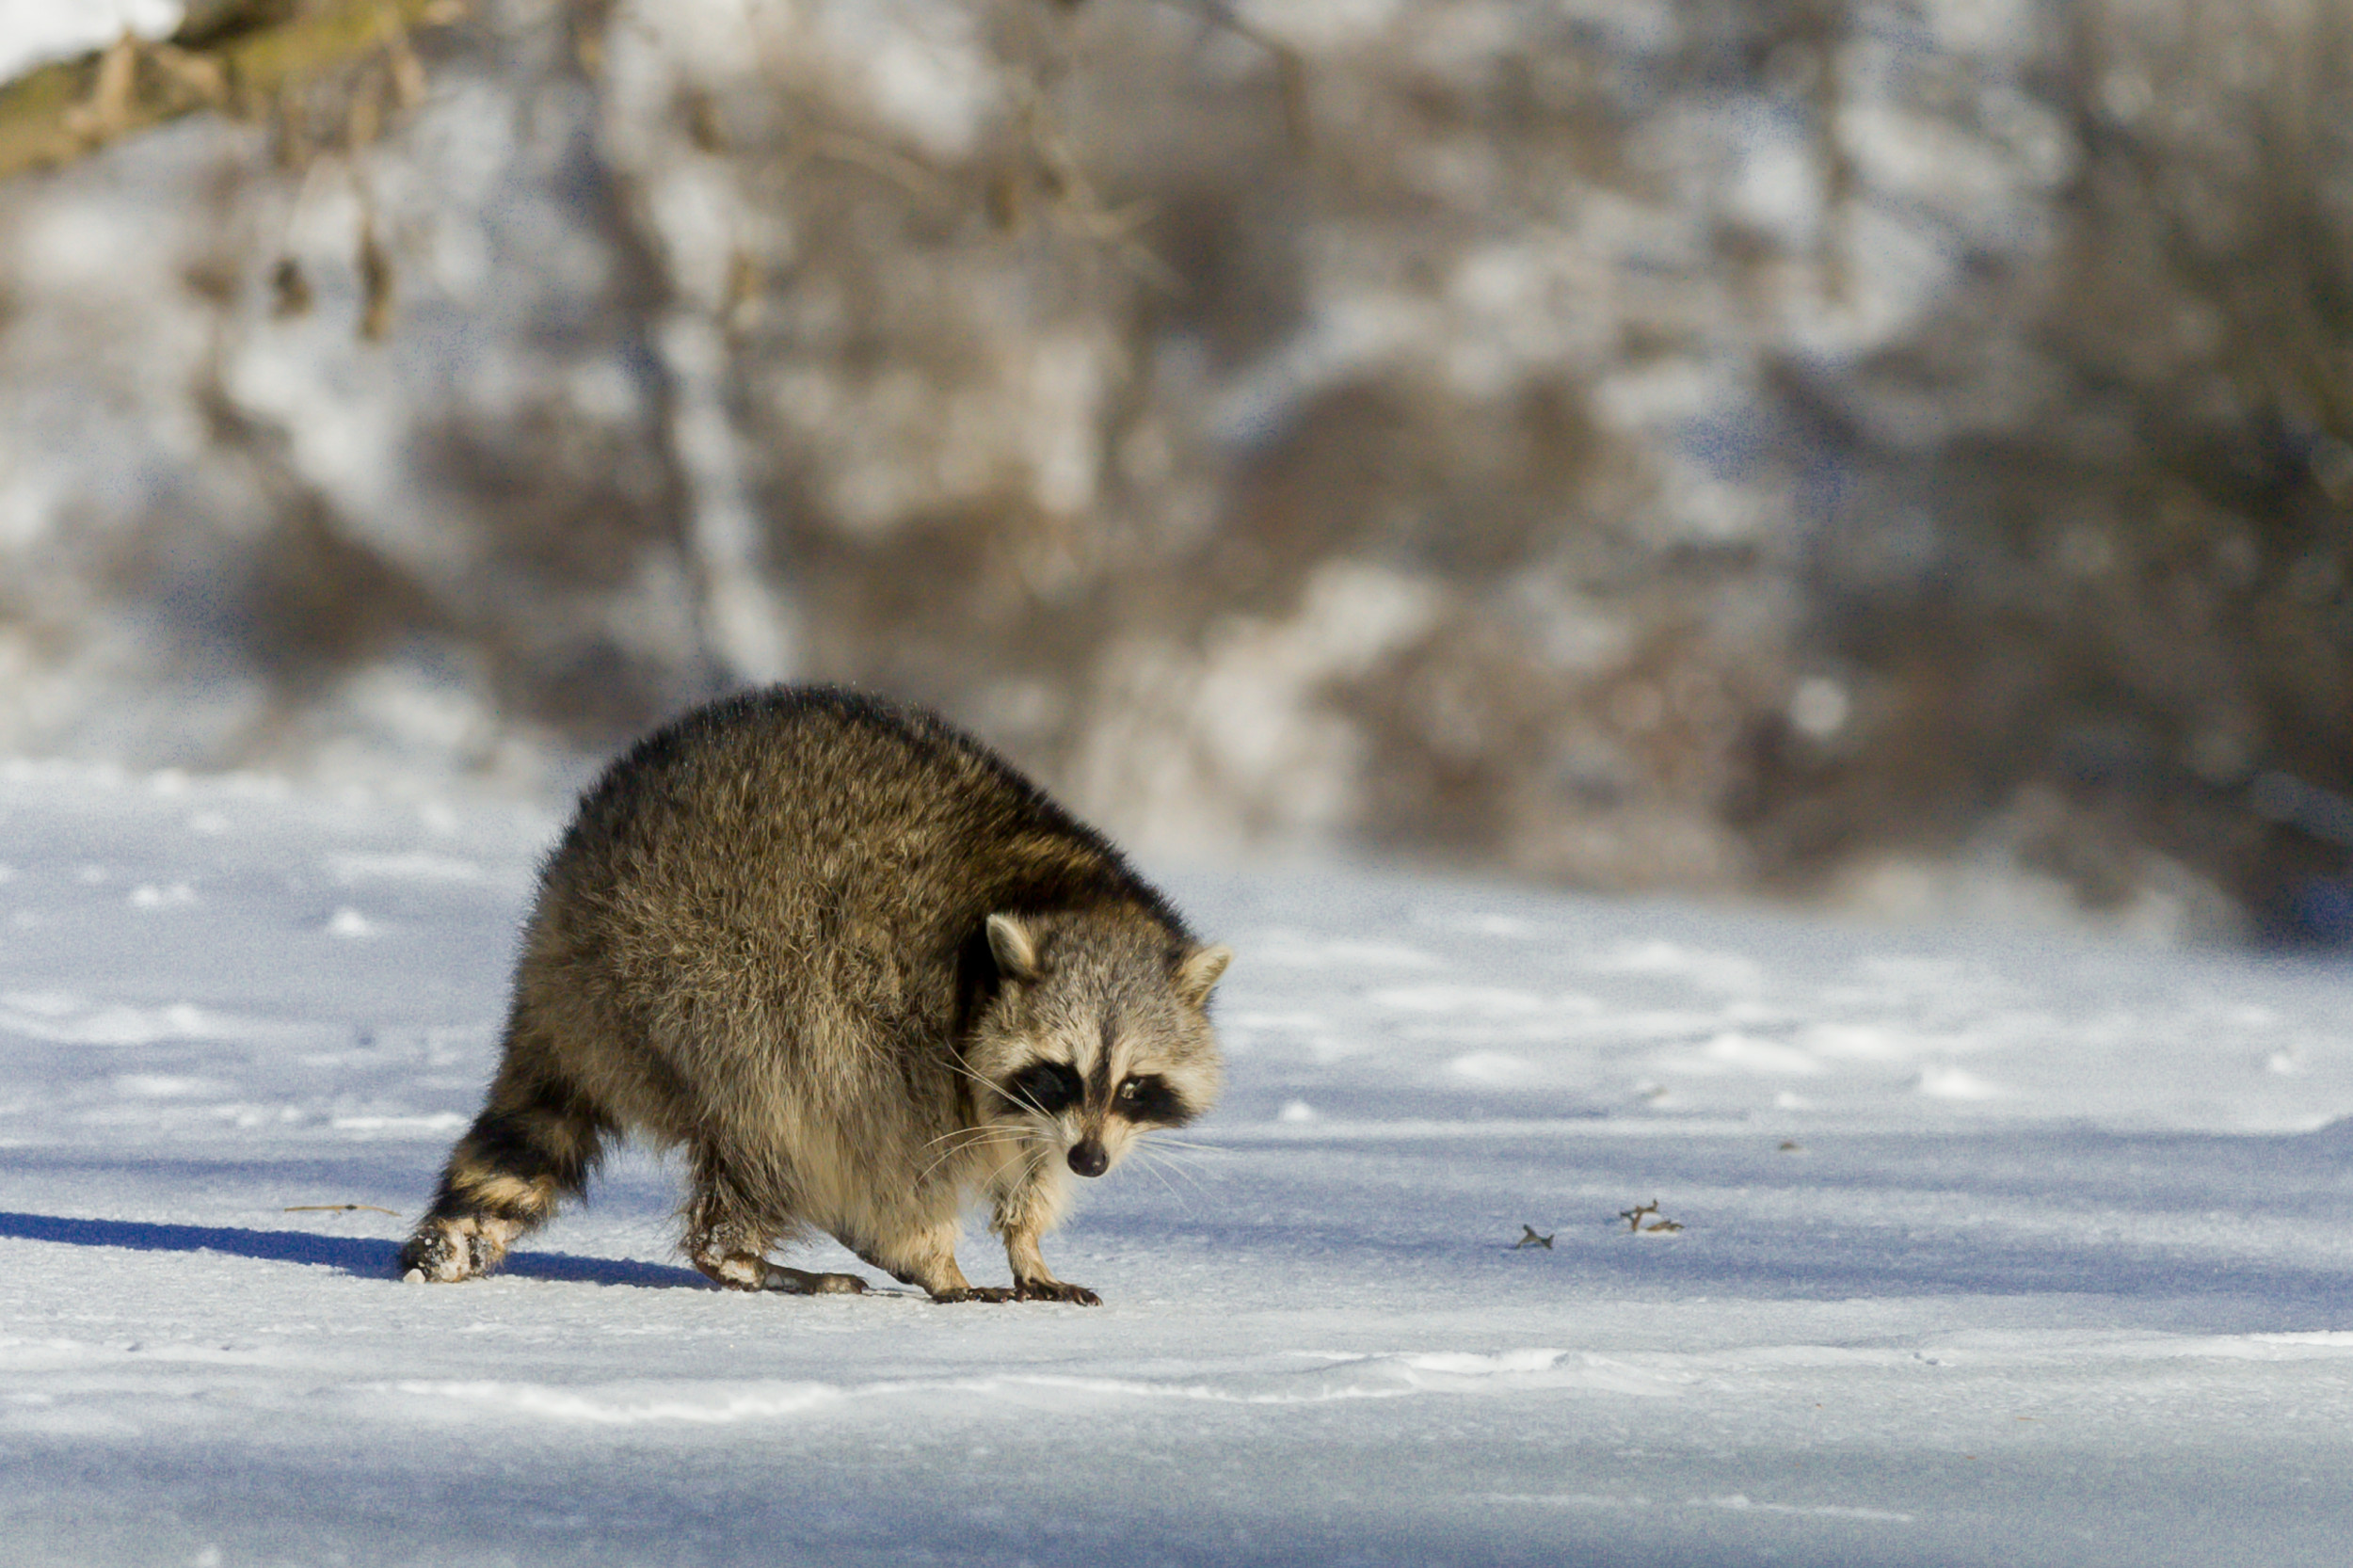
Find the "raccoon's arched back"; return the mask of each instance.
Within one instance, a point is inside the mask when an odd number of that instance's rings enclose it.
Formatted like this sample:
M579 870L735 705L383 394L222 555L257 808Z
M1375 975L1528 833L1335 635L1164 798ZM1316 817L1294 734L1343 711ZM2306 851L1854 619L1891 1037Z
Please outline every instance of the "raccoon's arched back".
M1192 944L1193 936L1176 911L1100 833L1081 823L984 743L934 715L836 685L770 687L747 691L699 708L644 738L611 765L583 796L578 815L551 862L551 872L594 840L607 846L628 842L652 818L677 813L709 816L725 811L729 802L748 819L761 815L760 789L777 789L803 770L828 769L847 806L842 828L867 834L920 824L955 835L959 859L984 884L960 890L991 911L1039 912L1120 903L1140 907L1166 931L1176 951Z

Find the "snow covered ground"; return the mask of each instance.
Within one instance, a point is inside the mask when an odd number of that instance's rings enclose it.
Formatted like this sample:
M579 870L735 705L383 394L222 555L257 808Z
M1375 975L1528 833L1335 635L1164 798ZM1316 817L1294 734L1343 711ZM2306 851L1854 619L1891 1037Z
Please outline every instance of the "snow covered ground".
M1222 994L1232 1096L1162 1167L1126 1167L1095 1189L1048 1256L1108 1305L938 1306L907 1292L808 1300L709 1290L671 1251L674 1172L635 1155L494 1280L453 1288L397 1284L392 1251L488 1069L509 943L552 822L517 810L397 806L272 785L0 765L0 1562L133 1564L909 1562L2337 1564L2353 1560L2353 998L2347 968L1988 930L1894 929L1309 872L1169 877L1183 905L1241 954ZM977 1280L1002 1280L1004 1264L976 1227L964 1256ZM1635 1235L1620 1214L1653 1201L1681 1230Z

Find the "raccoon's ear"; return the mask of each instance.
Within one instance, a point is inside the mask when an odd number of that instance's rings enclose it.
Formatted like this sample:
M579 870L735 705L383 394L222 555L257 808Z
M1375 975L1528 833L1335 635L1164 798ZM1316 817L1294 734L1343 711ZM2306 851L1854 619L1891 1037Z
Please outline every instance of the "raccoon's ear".
M1042 976L1043 968L1034 934L1014 918L1001 913L992 913L985 921L986 936L991 953L1001 975L1016 982L1033 982Z
M1180 1000L1196 1011L1205 1007L1210 993L1233 958L1232 950L1222 944L1196 948L1180 962L1173 978L1174 987Z

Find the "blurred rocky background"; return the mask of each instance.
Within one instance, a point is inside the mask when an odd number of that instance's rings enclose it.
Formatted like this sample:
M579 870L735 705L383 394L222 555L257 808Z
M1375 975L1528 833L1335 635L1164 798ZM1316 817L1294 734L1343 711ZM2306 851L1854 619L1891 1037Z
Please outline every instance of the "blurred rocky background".
M0 752L300 773L400 791L562 791L631 733L712 693L776 678L848 680L941 707L1147 854L1349 854L1605 889L1770 894L2023 920L2089 916L2156 936L2353 936L2353 0L49 0L1 11L0 530Z

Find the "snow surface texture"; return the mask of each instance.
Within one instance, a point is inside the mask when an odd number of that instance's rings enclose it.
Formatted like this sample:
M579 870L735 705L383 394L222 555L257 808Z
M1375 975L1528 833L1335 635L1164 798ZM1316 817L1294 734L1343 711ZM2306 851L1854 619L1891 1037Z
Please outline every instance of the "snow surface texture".
M672 1252L675 1168L635 1154L488 1282L427 1288L392 1279L393 1251L490 1067L505 964L549 820L207 781L10 763L0 770L0 1553L8 1564L924 1562L2304 1564L2353 1560L2353 974L2344 968L1979 931L1883 929L1327 873L1172 877L1180 903L1241 954L1222 994L1232 1096L1171 1155L1093 1187L1048 1256L1108 1305L936 1305L906 1290L814 1300L712 1290ZM1652 1202L1682 1229L1636 1235L1620 1214ZM976 1280L1004 1277L977 1224L964 1253Z

